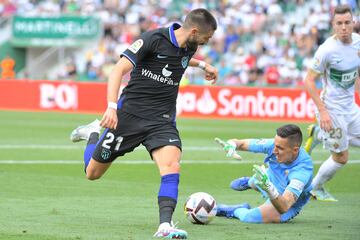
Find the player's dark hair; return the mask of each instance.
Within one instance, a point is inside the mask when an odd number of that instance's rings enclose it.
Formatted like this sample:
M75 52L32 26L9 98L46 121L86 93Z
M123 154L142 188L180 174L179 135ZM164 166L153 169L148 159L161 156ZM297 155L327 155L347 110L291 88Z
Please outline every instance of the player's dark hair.
M202 8L197 8L199 9L192 10L186 17L184 23L184 28L190 28L196 26L201 30L204 32L211 31L215 31L217 28L217 24L216 20L212 14L207 10Z
M293 124L288 124L278 128L276 131L277 135L281 137L281 138L285 138L288 139L288 140L291 145L291 146L295 146L300 147L302 143L302 134L301 129L297 126Z
M346 4L343 5L340 5L336 6L334 10L333 17L337 14L343 14L350 13L352 17L352 11L350 6Z
M354 25L354 29L352 30L356 33L360 34L360 21L357 21Z

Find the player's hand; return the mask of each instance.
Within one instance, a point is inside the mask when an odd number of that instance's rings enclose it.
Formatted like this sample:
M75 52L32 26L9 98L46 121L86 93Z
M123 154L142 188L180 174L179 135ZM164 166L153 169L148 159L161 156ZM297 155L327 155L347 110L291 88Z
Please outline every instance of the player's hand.
M242 157L237 153L236 149L236 145L234 141L230 140L229 140L226 142L219 138L215 138L214 140L224 148L222 149L226 152L226 156L229 157L239 160L242 160Z
M271 200L275 199L280 195L278 191L274 185L273 185L269 179L266 169L264 165L258 166L260 165L253 165L253 169L255 181L254 182L257 186L266 192Z
M327 110L326 109L319 111L320 117L320 128L326 131L326 132L330 132L330 131L332 128L332 122L329 114Z
M218 70L214 67L211 65L206 63L205 70L204 68L205 74L205 78L207 81L211 81L211 84L215 84L217 80L218 76Z
M111 108L107 108L107 109L104 114L100 123L100 126L106 128L115 129L117 125L118 121L117 114L117 110Z
M253 165L253 170L255 178L255 184L265 191L267 192L269 187L270 183L266 170L265 166L264 165L258 166L260 165Z

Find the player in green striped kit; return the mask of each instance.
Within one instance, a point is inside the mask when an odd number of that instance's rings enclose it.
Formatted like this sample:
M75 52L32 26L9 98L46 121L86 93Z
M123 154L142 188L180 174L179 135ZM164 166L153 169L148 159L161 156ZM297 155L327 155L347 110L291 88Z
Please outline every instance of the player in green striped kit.
M312 183L313 187L312 195L319 200L332 201L337 201L333 196L324 189L324 184L332 178L338 170L342 168L347 162L349 157L348 149L349 145L360 147L360 109L355 102L354 97L355 91L360 92L359 68L360 66L360 35L353 32L354 23L351 8L346 5L340 5L335 8L332 21L334 35L328 38L318 49L315 54L311 68L309 70L305 79L305 85L317 108L316 115L319 125L311 125L309 128L309 137L306 142L305 147L309 154L318 143L323 142L324 148L330 150L331 155L321 166ZM322 75L323 89L319 97L315 85L315 80Z

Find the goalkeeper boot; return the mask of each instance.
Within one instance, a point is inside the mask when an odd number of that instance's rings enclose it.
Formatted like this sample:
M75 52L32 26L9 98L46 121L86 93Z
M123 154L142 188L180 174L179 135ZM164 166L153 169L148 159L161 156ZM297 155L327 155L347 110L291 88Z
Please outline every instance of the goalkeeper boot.
M179 229L176 226L176 224L164 222L165 223L160 224L160 225L157 231L153 236L153 237L160 238L179 239L187 239L187 235L188 236L186 231Z
M310 192L313 198L320 201L324 201L337 202L338 200L333 196L323 187L316 189L314 189Z
M101 128L100 123L100 122L97 118L96 120L87 125L83 125L78 127L74 130L72 132L70 136L70 140L73 142L78 142L84 140L86 140L86 142L89 138L91 133L95 132L100 133Z
M308 128L308 135L307 139L305 143L305 147L304 148L309 155L311 155L312 150L322 141L318 140L318 134L320 130L320 128L319 126L315 124L310 124Z
M217 207L217 211L216 216L222 217L233 218L234 218L234 213L236 209L243 208L249 209L252 207L247 203L243 203L245 204L236 205L232 205L218 204Z
M242 177L234 180L230 183L230 187L234 190L239 191L243 191L251 188L248 183L250 179L250 177Z

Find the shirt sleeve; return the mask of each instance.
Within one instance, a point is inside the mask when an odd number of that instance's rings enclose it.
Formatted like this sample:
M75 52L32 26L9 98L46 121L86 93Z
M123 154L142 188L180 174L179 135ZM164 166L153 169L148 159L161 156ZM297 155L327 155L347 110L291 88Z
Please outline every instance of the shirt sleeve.
M293 169L289 174L289 183L287 187L286 186L286 190L288 190L295 194L297 197L298 198L300 196L308 182L311 180L312 176L312 169L308 169L304 167L298 167L300 168Z
M147 56L151 54L156 48L157 41L154 40L154 34L151 34L151 32L144 32L140 37L140 38L133 42L133 43L119 56L128 58L134 66L136 66L138 62L139 62Z
M272 149L274 145L274 140L272 139L250 139L249 146L249 150L250 152L259 153L264 153L268 154L271 149L272 151Z
M327 52L324 46L322 44L315 53L314 57L311 64L311 69L318 73L322 74L325 72L326 66L327 56Z

